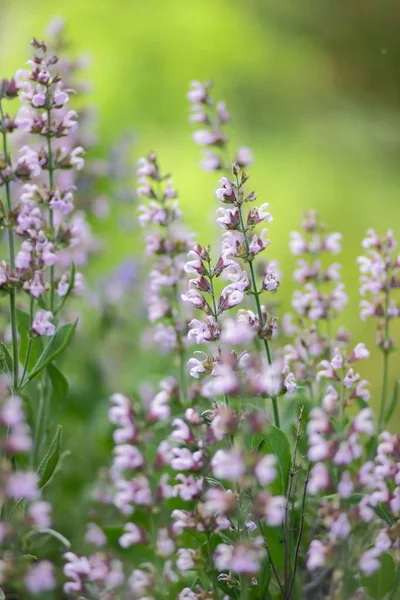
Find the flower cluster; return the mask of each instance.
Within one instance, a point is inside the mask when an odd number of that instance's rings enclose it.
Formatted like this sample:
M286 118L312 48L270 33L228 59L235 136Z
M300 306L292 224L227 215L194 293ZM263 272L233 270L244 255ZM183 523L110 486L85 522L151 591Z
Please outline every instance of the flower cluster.
M178 206L177 193L169 176L161 175L156 155L152 153L148 157L140 159L138 165L139 186L136 191L140 198L149 200L147 204L143 204L138 207L139 215L139 224L144 228L151 224L160 226L159 232L149 233L146 238L146 247L148 255L156 255L158 260L149 276L149 287L147 300L149 321L155 324L154 341L161 350L166 353L174 349L182 354L184 350L183 345L183 340L185 333L185 325L178 311L179 286L184 278L184 258L193 241L193 236L185 231L180 222L181 214Z
M292 303L296 316L296 322L291 314L285 315L283 323L283 332L285 336L295 338L294 343L285 347L285 359L293 368L298 379L304 381L315 377L318 363L325 356L329 357L331 347L346 345L348 341L348 333L341 327L334 336L331 330L331 321L339 315L347 302L347 296L344 290L344 285L340 280L341 263L335 263L325 266L324 255L337 255L341 250L341 233L327 233L325 226L321 224L318 214L314 211L304 213L302 225L303 233L291 232L290 247L293 256L306 256L297 260L297 267L293 274L294 280L304 288L294 292Z
M107 540L104 530L91 521L85 540L101 549L85 558L67 552L64 573L70 580L64 586L65 592L75 595L87 593L93 584L98 592L104 592L104 599L113 589L128 590L136 599L150 593L154 598L165 585L177 589L179 598L185 598L188 588L185 582L192 571L205 567L210 585L201 589L211 591L214 585L222 585L233 591L240 588L240 576L252 577L261 571L266 555L263 524L271 529L281 525L286 497L272 492L277 480L277 460L274 454L259 454L256 448L246 449L243 443L246 436L256 433L260 420L255 413L243 416L219 404L202 415L195 407L187 408L181 416L173 418L174 401L166 401L164 393L173 394L169 380L145 411L122 393L111 396L110 420L116 427L114 434L115 447L111 475L114 488L113 503L125 520L118 541L120 548L141 547L150 560L127 573L115 556L104 559ZM233 543L219 543L213 548L206 542L214 537L233 538ZM227 449L221 444L226 436L236 432L236 444ZM255 495L253 508L242 501L242 495L252 489ZM188 532L193 533L201 542L187 548ZM155 436L156 422L163 437ZM157 569L160 559L164 562L162 570ZM152 447L155 443L158 447L154 456ZM98 569L101 555L103 569ZM255 587L258 583L252 579L250 584ZM169 408L160 411L162 405Z
M74 212L73 185L62 180L63 173L83 169L83 148L72 141L78 127L78 114L68 107L73 90L65 84L58 68L59 57L48 50L47 44L33 39L34 55L27 70L19 70L11 80L2 80L0 87L0 130L2 141L0 160L0 190L6 202L1 202L1 227L7 231L8 259L1 262L0 283L2 294L9 297L10 334L6 331L1 347L0 418L1 471L0 508L1 512L0 531L2 550L0 569L0 586L7 596L42 596L57 588L55 566L42 549L52 537L67 548L70 542L52 528L51 505L42 499L42 489L49 484L61 461L61 426L57 427L53 440L48 439L54 426L48 417L54 406L65 398L66 391L60 392L60 380L67 387L66 377L51 363L70 344L77 324L68 323L58 324L69 295L83 290L83 276L77 272L74 260L83 249L85 235L82 216ZM22 105L13 117L6 111L6 103L17 98Z
M400 306L393 295L393 290L400 288L400 256L396 253L397 243L391 229L380 239L374 230L370 229L362 243L363 247L366 251L366 255L358 258L358 262L361 275L360 280L361 285L360 292L363 297L368 296L371 300L362 300L360 304L361 311L360 313L361 319L374 318L378 320L377 335L377 345L387 352L392 348L393 342L386 327L391 320L400 317Z
M35 55L27 70L0 84L0 131L3 143L0 159L0 182L7 206L0 204L0 224L8 233L9 259L0 264L0 286L9 299L11 333L0 346L0 424L1 469L0 502L0 596L65 596L82 600L135 599L219 600L260 598L374 598L375 576L397 584L400 540L400 437L384 430L396 404L396 390L389 403L389 357L395 350L395 328L390 325L400 314L395 290L400 287L400 265L392 232L380 239L371 229L363 243L367 255L358 259L361 272L362 318L378 320L377 345L384 355L380 418L375 420L373 395L358 363L371 355L363 341L349 346L349 335L342 327L333 333L330 327L347 302L338 263L328 264L327 256L341 252L341 234L327 232L315 212L304 213L303 233L291 233L290 248L298 260L293 279L301 286L292 299L297 321L285 316L282 331L295 340L284 348L278 333L279 305L271 303L279 290L281 278L276 261L264 258L270 243L266 226L273 220L267 203L256 204L257 194L248 188L251 153L246 147L238 150L231 164L225 125L230 119L225 103L212 101L210 83L193 82L189 94L192 122L201 125L193 140L206 149L202 166L211 172L220 171L217 193L216 225L222 229L222 240L215 257L211 246L199 244L183 228L176 190L168 175L162 175L155 152L138 162L139 225L147 230L146 251L150 265L145 300L153 345L163 354L158 385L136 382L131 394L112 393L107 417L113 442L109 465L101 469L94 488L85 530L72 544L52 526L51 509L42 492L63 464L61 425L49 444L47 439L52 425L48 415L64 402L68 385L58 358L71 341L77 324L62 323L62 309L70 294L82 290L83 280L75 268L86 262L92 238L83 214L74 211L76 176L84 161L77 113L71 109L73 62L59 60L44 43L33 40ZM130 260L103 281L105 305L117 307L141 273ZM46 545L50 538L63 548L63 574L55 572L59 560ZM19 96L23 106L13 118L3 110L5 103ZM16 133L17 149L10 153L9 135ZM52 34L61 34L59 22Z
M191 84L187 97L190 103L191 112L190 117L190 122L196 126L200 126L203 128L193 131L193 139L195 143L204 148L203 153L203 158L199 165L205 170L211 172L228 168L230 167L230 160L226 165L226 157L227 147L229 139L224 127L230 120L230 116L227 110L225 102L221 101L215 103L210 94L212 86L212 82L208 82L202 83L194 80ZM253 161L252 151L246 147L240 147L236 153L234 160L235 164L242 168L250 166Z
M368 447L363 440L370 440L376 430L372 410L367 404L370 394L366 387L367 381L361 380L359 374L354 371L354 363L370 355L363 344L358 344L348 357L336 349L331 361L322 361L317 378L329 381L320 406L312 409L307 427L308 437L308 457L313 464L308 490L313 495L324 494L318 508L318 536L311 541L308 552L307 567L312 571L330 566L325 572L325 577L331 577L335 589L340 589L343 584L343 572L351 573L356 582L359 570L369 576L380 567L379 556L393 548L398 548L398 530L394 524L399 513L398 493L398 468L396 464L399 449L397 437L385 432L381 436L374 460L368 460ZM353 417L347 416L347 409L355 402L361 404L361 410ZM368 523L364 543L359 551L359 535L364 523ZM364 549L370 544L375 544L369 549ZM332 576L332 569L337 574Z

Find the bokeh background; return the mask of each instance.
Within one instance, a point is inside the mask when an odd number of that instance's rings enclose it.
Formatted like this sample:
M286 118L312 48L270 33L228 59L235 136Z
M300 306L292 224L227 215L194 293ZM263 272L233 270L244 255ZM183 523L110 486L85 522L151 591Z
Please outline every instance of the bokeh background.
M191 79L214 79L217 97L225 99L234 118L230 131L234 143L251 146L256 158L251 177L260 199L270 203L274 218L271 228L270 255L279 260L285 276L280 289L281 312L289 307L293 286L290 276L294 264L288 249L289 232L297 228L302 210L315 207L331 230L340 230L344 235L343 276L350 298L343 324L352 330L355 342L362 341L373 347L375 326L359 321L357 257L365 230L373 226L380 234L389 227L400 235L400 74L400 4L394 0L353 0L345 2L330 0L245 0L0 0L0 76L9 76L27 60L29 39L34 35L42 40L47 23L57 15L65 17L75 53L86 53L92 58L87 73L93 87L85 100L98 109L99 137L91 153L100 160L128 145L131 168L122 175L126 199L134 185L134 159L150 150L157 150L165 170L173 173L188 224L199 232L199 241L206 244L217 239L218 232L214 222L216 177L198 169L199 150L192 143L186 94ZM82 315L81 330L65 366L71 381L71 397L61 416L65 434L65 445L73 454L65 460L64 471L53 494L59 528L72 538L77 537L89 503L89 485L101 464L106 464L112 444L106 419L107 393L117 389L128 393L137 389L144 380L155 383L167 370L168 360L155 357L141 346L145 312L141 293L142 235L134 223L134 201L121 201L99 176L98 193L109 197L110 211L107 219L92 218L92 228L101 241L101 250L94 255L86 273L93 294L108 282L108 274L127 258L134 259L133 288L118 314L77 305ZM364 367L364 375L371 381L374 401L379 397L381 358L376 351ZM400 366L394 357L391 364L391 382L400 377ZM392 429L398 428L400 414L398 409L391 422Z

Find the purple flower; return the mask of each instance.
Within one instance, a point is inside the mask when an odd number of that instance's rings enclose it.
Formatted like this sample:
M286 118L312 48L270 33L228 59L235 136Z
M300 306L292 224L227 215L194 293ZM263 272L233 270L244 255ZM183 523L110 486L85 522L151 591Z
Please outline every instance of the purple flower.
M39 494L37 473L32 472L20 472L9 475L6 488L7 496L16 500L25 499L35 499Z
M180 572L188 571L193 569L195 565L195 556L196 552L192 549L180 548L178 551L178 556L176 562L177 567Z
M214 563L217 570L222 571L228 571L232 570L235 573L249 575L255 575L260 571L261 565L261 561L265 554L263 546L263 540L256 538L247 544L237 544L233 546L225 544L219 544L214 553Z
M99 526L94 523L88 523L86 532L85 537L85 541L98 547L101 547L105 545L107 541L107 539L103 531Z
M364 573L368 576L372 575L376 571L381 567L381 563L379 559L381 552L378 548L374 547L370 549L363 552L360 557L359 562L359 567L363 573Z
M25 585L31 594L35 595L44 592L54 590L56 587L56 581L54 573L54 566L48 560L43 560L33 565L29 570L24 579Z
M214 476L218 478L232 480L237 480L245 473L245 465L242 457L238 451L234 450L227 451L229 450L218 449L211 460L211 468Z
M234 161L240 168L251 166L253 164L254 160L253 154L250 148L246 147L240 147L237 152Z
M187 99L192 103L203 103L207 101L208 95L207 87L199 81L192 81L190 84L190 88L187 94Z
M53 315L51 311L46 311L40 310L37 311L32 323L32 329L33 333L39 336L53 336L55 333L55 326L48 320L53 318Z
M220 187L216 191L217 199L223 202L227 203L231 203L235 201L236 197L233 185L233 183L225 176L220 179Z
M261 485L267 485L273 482L277 476L276 465L276 458L274 455L270 455L266 454L257 463L254 469L254 472L258 480Z
M50 503L43 501L36 501L30 505L27 511L27 515L31 524L37 528L47 528L51 527L52 520L51 519L51 515L52 507Z
M308 490L310 494L315 495L324 490L328 489L331 485L331 481L328 468L322 463L318 461L313 467L311 471L309 484L308 485Z
M323 543L319 540L312 540L308 550L307 567L310 571L314 570L322 566L326 563L326 559L327 549Z
M213 152L208 150L203 150L203 157L200 163L201 168L208 172L213 172L222 168L223 164L219 156Z
M123 548L127 548L133 545L141 543L144 541L144 536L142 530L134 523L126 523L124 527L124 533L119 539L119 545Z

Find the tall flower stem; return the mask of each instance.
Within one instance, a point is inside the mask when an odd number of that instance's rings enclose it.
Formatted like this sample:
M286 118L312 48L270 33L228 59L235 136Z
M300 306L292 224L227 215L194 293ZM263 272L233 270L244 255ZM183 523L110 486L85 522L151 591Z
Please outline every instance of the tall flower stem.
M30 333L25 360L23 371L20 381L18 390L22 388L24 384L24 381L28 368L31 354L33 338L32 337L32 327L34 307L34 299L31 295L30 302Z
M16 391L18 384L19 358L18 351L18 336L16 310L16 292L15 287L12 286L9 292L10 300L10 314L12 341L13 367L13 391ZM11 227L8 227L9 255L11 273L14 273L15 267L15 256L14 233ZM1 100L0 102L0 114L2 125L2 133L4 160L8 163L10 162L7 144L7 136L3 126L4 116ZM7 204L8 212L11 212L13 208L9 181L7 180L5 184Z
M52 149L51 138L51 111L49 108L47 111L47 134L48 160L49 186L49 193L52 189L54 184L54 170ZM54 266L50 266L50 309L54 314ZM51 207L49 207L49 226L52 234L54 237L54 218L53 211ZM54 240L51 241L54 243Z
M211 259L208 262L208 274L210 285L210 295L212 299L213 316L214 316L216 323L218 323L218 311L216 302L216 298L213 281L213 277L211 265ZM228 394L224 392L224 400L227 407L230 407L230 403ZM221 359L222 353L221 346L217 342L218 354ZM230 446L233 442L233 438L227 438L230 439Z
M387 347L387 343L389 339L389 317L388 313L389 307L389 292L390 291L386 290L385 307L385 325L383 345L383 373L382 386L381 401L378 425L380 432L384 424L385 415L386 409L386 404L388 383L389 367L389 350Z
M257 285L255 272L253 262L249 259L248 261L250 274L251 292L254 297L258 316L261 325L264 325L264 318L262 312ZM241 232L243 236L247 254L249 257L251 253L243 218L241 205L238 205L238 209L240 222ZM274 418L274 422L276 427L280 428L280 421L277 400L276 396L271 396ZM272 363L272 356L268 340L264 339L263 341L268 363L271 367ZM239 180L237 176L237 184L239 188Z
M173 286L174 296L178 316L177 329L178 350L180 375L180 400L182 405L188 404L188 385L186 371L186 361L184 340L182 334L184 322L179 295L179 290L178 285L176 282Z

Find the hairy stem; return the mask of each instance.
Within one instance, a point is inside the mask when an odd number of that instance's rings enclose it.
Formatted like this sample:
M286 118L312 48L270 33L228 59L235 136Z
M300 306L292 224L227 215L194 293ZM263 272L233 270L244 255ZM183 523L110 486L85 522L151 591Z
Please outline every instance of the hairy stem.
M210 295L212 299L212 306L215 320L218 324L218 312L214 287L213 282L213 278L211 266L211 262L209 259L208 264L208 274L210 285ZM231 406L230 405L229 397L227 393L224 393L224 400L227 407ZM222 355L221 347L219 343L217 343L218 352L220 359ZM230 441L233 442L233 439Z
M251 291L254 297L258 316L261 325L264 325L264 319L261 307L254 268L252 260L248 260L250 275ZM250 255L250 249L246 231L244 224L241 206L238 204L238 208L241 230L240 230L243 236L247 254ZM274 422L277 427L280 428L280 421L277 400L276 396L271 396L274 418ZM272 357L268 340L263 339L265 351L267 358L268 364L272 366ZM239 187L239 181L237 177L237 183Z
M15 287L12 286L9 292L10 300L10 314L12 341L13 369L13 391L16 391L18 384L19 358L18 353L18 336L16 310L16 292ZM14 273L15 267L15 256L14 233L11 227L8 227L9 258L10 262L10 269L12 273ZM0 114L2 126L2 135L4 159L7 163L10 163L7 144L7 136L3 126L4 116L1 100L0 102ZM5 184L7 204L8 212L11 212L13 208L9 181L7 180Z
M292 463L289 474L289 483L286 497L285 508L285 514L283 526L284 532L284 539L285 543L284 550L284 586L286 591L289 582L289 572L290 568L292 532L289 529L289 511L291 500L294 478L297 471L296 462L297 459L298 443L301 436L301 426L304 407L302 406L299 414L294 446ZM291 507L293 511L293 507L294 501Z
M302 538L304 526L305 512L305 506L307 494L307 489L310 476L310 464L307 470L306 477L304 485L302 501L301 510L300 525L298 534L297 539L295 551L294 562L291 580L287 595L284 597L288 600L290 600L293 588L295 581L299 555L300 546Z
M384 424L385 414L386 410L387 390L388 385L389 365L389 351L386 346L389 339L389 317L388 313L389 305L389 290L386 290L385 307L385 325L383 345L383 375L382 386L381 401L378 424L378 430L381 431Z
M23 369L23 373L21 377L19 385L19 389L23 388L25 378L28 368L32 347L33 338L32 337L32 325L33 321L34 303L34 299L31 295L30 302L30 331L27 350Z
M54 170L52 149L51 138L51 111L49 108L47 111L47 126L48 130L47 135L48 158L49 188L50 193L54 184ZM54 278L54 266L50 266L50 309L52 313L54 313L55 301ZM51 233L54 238L54 217L52 208L49 205L49 225ZM55 239L52 239L53 244Z

